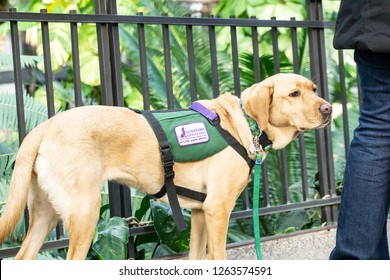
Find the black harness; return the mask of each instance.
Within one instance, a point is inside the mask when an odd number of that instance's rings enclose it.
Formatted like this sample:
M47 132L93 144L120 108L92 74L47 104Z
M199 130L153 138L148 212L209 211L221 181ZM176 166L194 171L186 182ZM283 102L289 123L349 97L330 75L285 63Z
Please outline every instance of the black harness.
M205 201L207 194L199 192L180 186L174 185L174 180L175 174L173 170L174 162L173 156L171 151L171 147L169 143L166 135L161 125L149 109L141 111L136 109L131 109L134 111L141 114L146 118L153 130L159 143L162 163L164 170L164 184L158 193L150 195L158 199L167 194L169 203L172 209L173 217L178 229L181 231L186 229L186 225L177 196L178 195L198 201L203 202ZM189 109L196 111L203 116L215 127L225 140L245 161L251 171L254 165L254 161L249 157L246 149L227 131L222 128L220 124L220 120L218 116L199 103L194 102ZM262 141L265 146L269 145L270 142L264 133L265 137Z

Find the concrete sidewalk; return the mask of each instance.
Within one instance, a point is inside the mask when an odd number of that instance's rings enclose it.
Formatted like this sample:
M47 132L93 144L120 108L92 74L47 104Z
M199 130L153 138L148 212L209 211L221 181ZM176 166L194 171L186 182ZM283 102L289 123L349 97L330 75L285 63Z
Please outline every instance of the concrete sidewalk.
M262 253L265 260L327 260L331 251L335 245L336 228L330 228L322 230L300 234L287 234L275 239L270 239L264 238L265 240L261 242ZM242 246L227 249L227 259L232 260L252 260L257 259L254 244L250 244ZM390 220L389 218L387 230L390 239Z

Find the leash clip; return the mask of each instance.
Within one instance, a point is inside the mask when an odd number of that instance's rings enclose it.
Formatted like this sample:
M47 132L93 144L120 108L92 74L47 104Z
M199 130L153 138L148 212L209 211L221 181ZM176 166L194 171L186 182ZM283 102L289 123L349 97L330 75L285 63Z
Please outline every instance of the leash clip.
M255 164L258 165L262 164L262 162L266 159L268 152L272 147L272 145L269 145L264 148L263 147L260 143L261 142L260 137L261 139L261 134L259 135L253 136L253 141L250 145L249 150L252 155L255 155Z
M251 154L256 155L262 152L263 150L260 144L260 136L253 136L253 141L250 145L249 150Z

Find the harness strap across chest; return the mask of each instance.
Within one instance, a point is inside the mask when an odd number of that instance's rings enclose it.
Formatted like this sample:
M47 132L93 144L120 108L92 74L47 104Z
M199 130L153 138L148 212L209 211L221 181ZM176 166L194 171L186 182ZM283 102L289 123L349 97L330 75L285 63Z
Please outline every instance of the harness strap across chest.
M162 163L164 170L164 184L158 193L151 195L156 198L160 198L167 194L169 203L172 209L173 217L178 228L181 231L186 229L186 224L184 220L178 200L177 195L179 195L202 202L204 202L207 195L204 193L199 192L180 186L175 185L173 180L175 175L173 170L174 160L171 150L171 146L165 133L160 123L152 113L152 111L146 110L143 111L133 110L138 113L142 113L149 123L153 130L159 143ZM219 116L202 105L200 103L194 102L190 108L205 117L218 131L229 145L238 153L239 153L248 165L251 172L255 162L249 157L245 148L227 131L221 127Z

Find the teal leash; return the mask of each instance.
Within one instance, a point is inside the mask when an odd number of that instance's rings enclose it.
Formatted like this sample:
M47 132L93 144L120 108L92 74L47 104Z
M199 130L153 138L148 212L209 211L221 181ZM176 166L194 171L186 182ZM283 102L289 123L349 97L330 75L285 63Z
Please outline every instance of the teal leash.
M255 170L253 182L253 222L254 232L255 244L257 259L259 260L263 260L263 258L261 248L260 234L259 213L259 204L260 186L261 172L262 154L258 154L256 155L255 164Z
M259 201L261 181L261 164L262 166L264 152L266 153L272 149L272 144L267 137L268 142L262 148L260 139L263 135L263 133L258 126L255 120L254 120L248 115L244 109L242 100L240 100L240 106L245 117L247 121L251 132L253 136L253 143L251 144L249 149L252 154L255 154L255 169L253 181L253 222L255 245L256 253L258 261L263 259L261 248L260 233L259 210Z
M258 261L263 259L261 248L260 234L259 209L260 185L261 187L261 167L263 160L263 153L256 152L255 161L255 169L253 181L253 223L255 243L256 253ZM267 152L272 149L272 145L268 145L270 146L265 147L264 151Z

